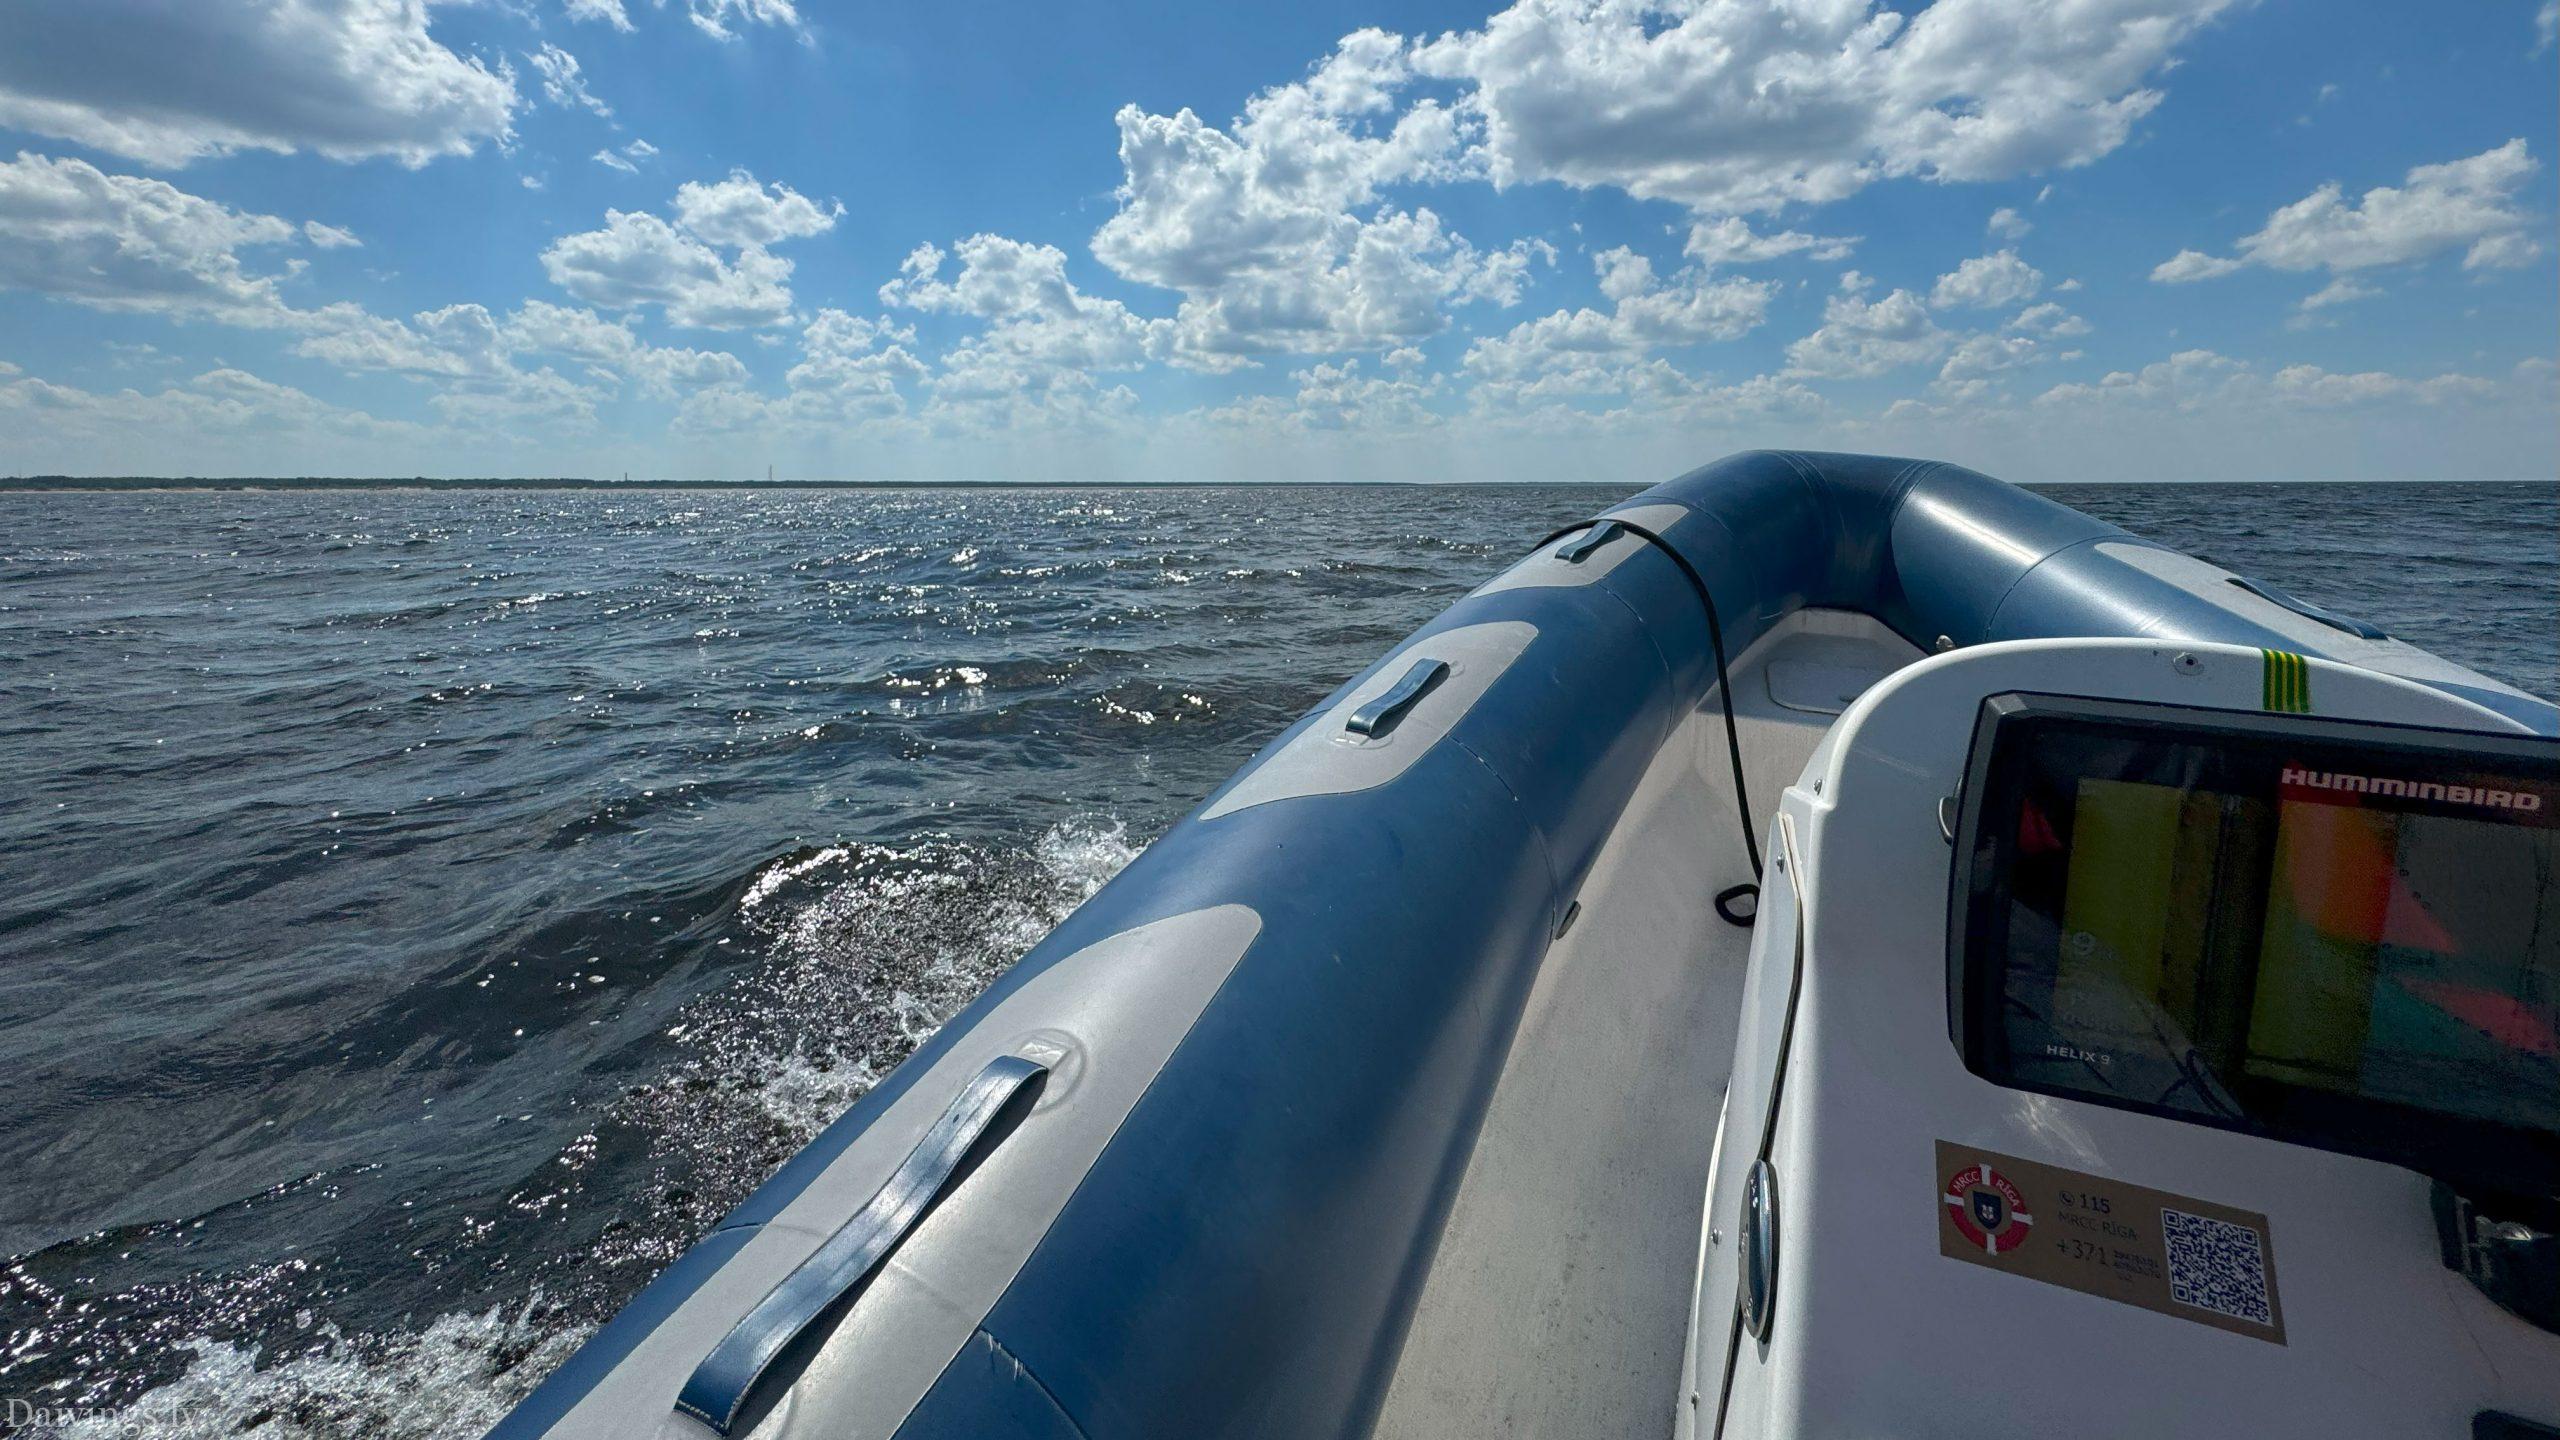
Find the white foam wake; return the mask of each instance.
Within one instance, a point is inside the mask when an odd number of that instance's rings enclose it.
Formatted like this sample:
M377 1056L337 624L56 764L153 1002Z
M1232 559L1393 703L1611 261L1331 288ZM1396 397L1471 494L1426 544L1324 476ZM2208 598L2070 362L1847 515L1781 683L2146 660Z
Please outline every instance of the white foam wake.
M748 885L739 905L747 930L764 938L771 962L686 1010L667 1031L678 1060L615 1107L619 1119L649 1132L653 1172L634 1181L650 1191L679 1181L697 1196L688 1212L652 1211L642 1195L600 1194L636 1222L597 1263L649 1255L651 1271L847 1109L1138 853L1119 821L1085 820L1054 825L1025 851L938 841L907 848L842 844L771 864ZM568 1322L538 1295L520 1304L441 1316L412 1332L348 1336L325 1324L265 1346L199 1338L184 1343L186 1371L116 1411L48 1413L0 1432L81 1440L440 1440L481 1435L595 1328Z
M319 1347L262 1369L258 1348L206 1341L186 1342L193 1357L184 1374L116 1412L46 1415L25 1433L59 1435L64 1440L345 1440L441 1440L478 1435L494 1424L593 1330L587 1325L564 1327L535 1318L542 1310L538 1297L515 1310L445 1315L414 1334L350 1338L323 1326Z

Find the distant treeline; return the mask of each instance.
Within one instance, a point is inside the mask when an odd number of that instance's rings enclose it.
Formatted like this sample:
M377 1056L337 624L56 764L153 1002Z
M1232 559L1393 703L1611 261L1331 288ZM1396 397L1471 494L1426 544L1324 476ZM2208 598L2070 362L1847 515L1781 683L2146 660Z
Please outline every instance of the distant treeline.
M1009 489L1146 489L1221 488L1230 482L1204 481L1176 482L1123 480L608 480L580 477L450 478L429 477L232 477L226 478L38 475L0 478L0 492L57 491L283 491L328 490L539 491L734 491L883 490L962 488ZM2182 485L2281 484L2318 485L2325 481L2282 480L2250 482L2167 482L2049 481L2025 485L2029 490L2067 492L2079 488L2174 489ZM1504 488L1504 482L1441 482L1303 481L1275 488L1371 488L1398 485L1451 489ZM2424 481L2349 482L2391 485L2550 484L2548 480L2514 481L2432 480ZM1553 482L1625 491L1628 483Z
M224 478L41 475L0 478L0 491L135 491L436 490L570 490L593 491L902 489L972 486L991 488L1180 488L1163 482L1070 480L1047 481L793 480L605 480L577 477L457 478L270 477Z
M0 478L0 490L288 490L357 488L442 489L494 488L517 489L603 488L621 483L569 477L468 480L421 477L400 479L311 476L241 478L38 475Z

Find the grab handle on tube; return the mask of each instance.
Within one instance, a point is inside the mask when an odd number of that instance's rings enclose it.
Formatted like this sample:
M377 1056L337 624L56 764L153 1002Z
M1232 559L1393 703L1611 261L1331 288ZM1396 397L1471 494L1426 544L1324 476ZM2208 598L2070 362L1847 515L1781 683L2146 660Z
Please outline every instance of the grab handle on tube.
M720 1436L728 1437L748 1399L778 1357L879 1266L917 1224L952 1181L956 1172L1017 1094L1047 1073L1046 1065L1009 1054L992 1061L967 1084L870 1201L803 1262L773 1287L692 1372L675 1403L675 1409L702 1421Z
M1436 659L1423 659L1418 661L1388 690L1354 710L1345 725L1348 732L1363 736L1374 736L1392 728L1398 719L1427 693L1449 670L1447 663Z
M1556 558L1567 563L1578 563L1621 533L1617 522L1601 520L1556 549Z

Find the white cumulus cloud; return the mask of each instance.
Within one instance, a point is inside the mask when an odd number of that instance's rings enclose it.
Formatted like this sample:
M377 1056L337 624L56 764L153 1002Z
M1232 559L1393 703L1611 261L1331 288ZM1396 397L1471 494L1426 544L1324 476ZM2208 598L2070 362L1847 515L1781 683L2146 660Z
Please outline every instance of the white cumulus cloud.
M55 136L162 167L240 150L309 151L344 160L386 156L413 166L508 136L517 96L510 78L447 48L430 35L426 0L229 0L171 4L164 0L12 0L0 49L0 125Z
M1703 266L1739 266L1799 254L1810 260L1837 261L1846 258L1860 241L1860 237L1814 235L1796 231L1760 234L1739 216L1728 216L1712 221L1701 221L1691 228L1684 252Z
M2325 287L2300 301L2298 307L2304 313L2374 298L2380 294L2379 290L2349 276L2340 276Z
M271 474L279 452L334 461L376 455L382 443L417 443L429 434L428 428L330 404L303 392L233 368L217 367L148 395L129 388L111 393L81 390L0 369L0 436L13 437L11 464L22 469L93 470L98 455L120 446L128 456L139 446L169 474Z
M1623 246L1593 257L1603 295L1613 303L1608 311L1586 308L1562 310L1519 324L1501 336L1479 338L1470 344L1463 363L1468 370L1485 379L1515 381L1563 371L1588 371L1597 366L1623 367L1662 350L1739 337L1764 322L1775 284L1735 278L1714 279L1702 267L1684 270L1667 282L1657 281L1650 261Z
M413 314L407 321L336 311L337 325L300 342L295 353L351 370L396 373L441 382L430 403L455 422L486 426L512 421L581 427L593 422L596 405L626 378L646 394L670 399L716 385L746 383L751 377L744 364L728 352L646 345L627 325L587 311L533 300L503 320L479 304L458 304ZM577 361L593 384L567 379L547 365L525 363L527 356Z
M2088 334L2091 329L2089 322L2057 303L2043 302L2026 308L2013 317L2004 328L2022 333L2040 335L2049 338L2068 338Z
M629 33L634 29L622 0L563 0L562 10L571 21L603 23L618 31Z
M786 376L792 391L803 396L820 396L838 413L887 414L903 407L896 386L923 378L925 368L908 349L915 341L913 328L899 326L885 319L866 319L832 308L822 310L802 334L803 358Z
M1474 87L1467 107L1482 119L1481 161L1498 184L1553 180L1582 188L1613 187L1717 216L1840 200L1878 179L1900 176L1975 182L2088 163L2116 149L2164 96L2154 85L2181 43L2229 0L2130 0L2062 5L2040 0L1941 0L1913 17L1853 0L1797 4L1645 3L1521 0L1477 29L1425 43L1415 56L1423 72Z
M584 362L592 373L619 376L636 381L645 393L665 397L722 384L744 384L752 378L743 363L728 352L644 344L626 323L601 317L593 311L528 300L501 328L501 342L508 355L547 354Z
M768 245L821 233L833 227L843 207L821 207L784 184L764 185L745 170L733 170L726 179L714 183L688 182L677 191L675 224L651 213L608 210L604 228L564 236L545 249L540 258L551 281L574 298L616 312L657 305L672 323L692 328L736 329L783 325L792 319L791 261L771 254ZM641 141L625 151L636 156L657 153Z
M2244 261L2212 256L2194 249L2182 249L2176 255L2154 267L2149 276L2157 283L2178 284L2222 277L2242 269Z
M679 187L674 201L678 219L684 227L711 244L734 247L763 246L816 235L832 229L844 212L840 201L824 207L780 183L762 184L744 169L733 169L725 179L713 183L688 182Z
M299 342L297 353L351 370L385 371L459 379L503 377L508 371L507 353L498 322L483 305L465 302L415 314L408 322L376 316L350 316L344 323Z
M1446 422L1430 405L1443 391L1438 378L1363 375L1357 357L1333 363L1320 363L1289 373L1296 392L1288 396L1254 396L1204 412L1200 418L1213 425L1264 432L1391 434L1432 429Z
M860 435L875 439L916 433L901 387L922 379L927 369L907 349L915 341L912 328L825 308L801 331L801 360L788 371L786 393L773 397L751 388L742 374L707 384L686 396L673 425L674 432L684 435L790 432L804 437Z
M294 315L278 288L281 276L254 272L240 257L243 250L289 244L304 236L303 230L278 217L234 210L159 180L107 173L81 160L57 160L24 152L0 167L0 287L36 292L100 309L151 312L254 326L294 324Z
M2240 239L2237 256L2224 258L2186 249L2151 272L2154 281L2177 283L2218 277L2252 264L2290 271L2327 270L2335 274L2420 261L2455 250L2464 251L2463 267L2474 270L2512 268L2529 263L2542 249L2530 232L2534 221L2518 203L2516 191L2539 167L2522 137L2468 158L2412 168L2401 186L2376 186L2351 200L2335 181L2272 213L2261 229Z
M1996 377L2052 358L2038 339L2022 334L1976 333L1959 340L1943 365L1933 385L1942 393L1959 398L1976 398L1986 393Z
M1930 303L1937 308L2004 308L2033 298L2043 287L2042 273L2022 260L2014 251L2005 249L1992 254L1970 258L1960 263L1955 271L1939 276L1930 294Z
M888 306L965 315L988 323L986 329L955 352L954 364L981 362L999 356L1015 364L1096 371L1133 368L1164 349L1170 337L1170 322L1140 318L1119 302L1085 295L1066 278L1066 254L1057 248L982 233L959 241L954 252L959 263L956 275L944 278L949 255L933 245L919 246L903 264L900 277L880 287L880 300Z
M730 329L782 324L791 317L790 262L757 248L742 250L733 261L651 213L608 210L605 228L561 237L541 253L541 263L552 282L576 299L616 312L658 305L677 326Z
M2508 383L2458 372L2416 378L2387 372L2335 372L2310 363L2285 366L2269 376L2247 363L2206 349L2183 351L2135 371L2113 371L2096 382L2057 385L2035 399L2039 407L2091 411L2100 409L2194 413L2216 410L2263 414L2273 411L2351 409L2380 402L2433 407L2484 401L2546 388L2534 362L2526 362Z
M1393 347L1441 331L1451 303L1516 303L1533 261L1552 258L1551 249L1531 240L1489 251L1450 231L1433 211L1378 203L1388 185L1461 177L1458 117L1429 98L1394 116L1392 93L1411 79L1410 48L1401 38L1368 29L1350 36L1304 80L1257 93L1229 129L1214 127L1186 109L1168 117L1125 106L1117 116L1124 177L1116 213L1092 237L1094 256L1123 278L1180 292L1179 346L1206 365L1269 353Z
M627 324L600 316L592 310L562 306L539 300L528 300L506 323L506 345L510 351L551 354L611 369L624 367L641 344Z
M1865 378L1938 358L1952 344L1952 337L1932 321L1927 303L1910 291L1897 288L1878 301L1864 299L1865 278L1852 271L1826 303L1823 326L1789 345L1787 375L1802 378Z

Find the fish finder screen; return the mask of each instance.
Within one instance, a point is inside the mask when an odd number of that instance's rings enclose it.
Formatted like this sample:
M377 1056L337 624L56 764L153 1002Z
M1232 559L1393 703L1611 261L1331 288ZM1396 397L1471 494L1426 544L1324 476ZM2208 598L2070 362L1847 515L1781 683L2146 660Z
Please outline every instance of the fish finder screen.
M2560 1119L2560 746L2288 717L2217 732L2194 711L2135 706L2136 718L2041 713L2029 703L1977 736L1978 795L1967 812L1974 873L1959 888L1960 1039L1975 1070L2008 1083L2457 1172L2485 1146L2553 1153Z

